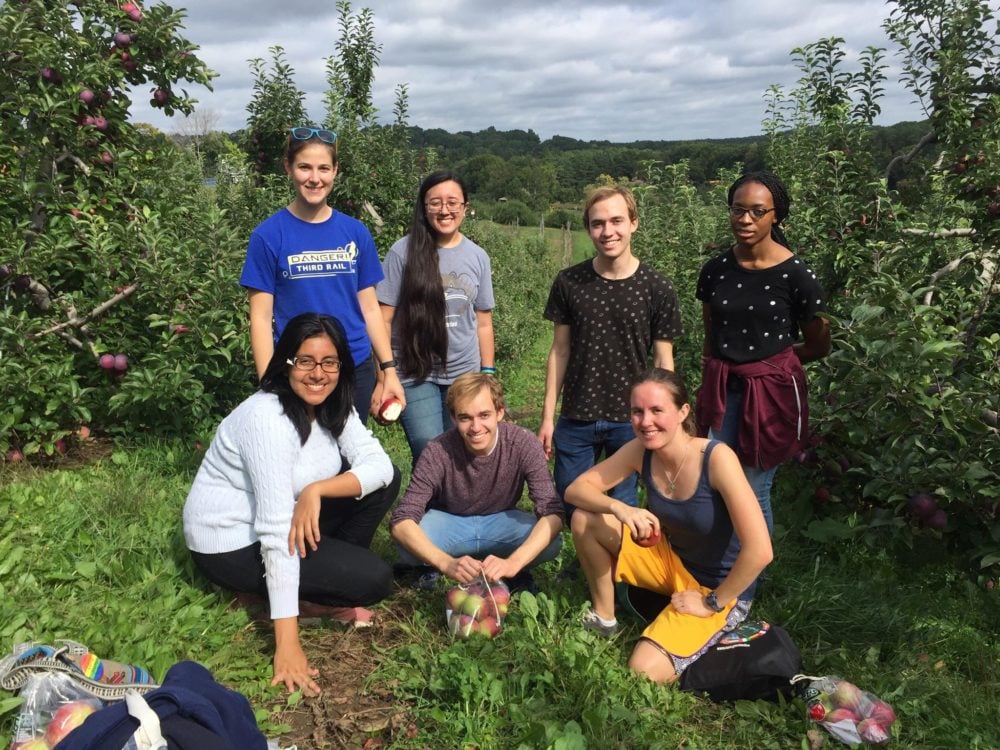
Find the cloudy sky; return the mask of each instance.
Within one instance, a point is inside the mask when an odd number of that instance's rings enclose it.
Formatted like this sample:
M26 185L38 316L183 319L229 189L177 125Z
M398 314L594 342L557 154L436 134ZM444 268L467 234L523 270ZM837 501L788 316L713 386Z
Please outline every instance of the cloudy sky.
M924 117L909 91L898 82L899 59L880 25L894 6L881 0L638 0L626 2L494 0L371 0L352 2L353 9L373 9L376 41L382 45L381 63L376 72L375 103L387 119L391 118L394 90L399 83L408 84L411 125L449 130L532 129L544 140L554 135L619 142L759 135L765 113L764 92L771 83L791 89L799 75L790 55L791 49L831 36L843 37L850 68L868 45L887 48L888 75L881 125ZM269 46L282 45L314 120L323 118L324 59L334 54L339 31L335 2L311 0L242 0L170 0L169 4L188 8L184 36L201 48L198 54L218 74L211 92L198 86L190 91L220 130L232 131L245 126L252 81L247 60L258 57L270 60ZM145 105L141 95L132 115L169 132L180 125Z

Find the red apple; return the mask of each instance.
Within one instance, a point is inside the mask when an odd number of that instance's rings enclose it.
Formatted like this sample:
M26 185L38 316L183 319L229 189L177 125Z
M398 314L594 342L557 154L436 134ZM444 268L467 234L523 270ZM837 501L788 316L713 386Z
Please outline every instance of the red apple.
M815 701L817 702L811 703L808 707L808 714L811 719L818 722L824 720L828 712L827 706L820 700Z
M489 638L492 638L499 634L501 629L498 621L495 617L487 616L479 620L477 632Z
M890 726L895 722L896 718L894 711L890 705L884 701L880 700L875 700L866 718L874 719L886 727Z
M127 48L132 42L132 37L130 34L123 32L116 32L113 37L115 45L120 48Z
M846 708L855 712L859 712L863 699L863 694L859 688L851 682L844 680L840 680L831 696L834 705L839 708Z
M463 601L460 611L463 615L467 615L474 618L477 616L483 607L484 600L483 597L476 594L469 593Z
M169 102L172 97L172 93L169 89L159 88L153 92L153 96L152 99L155 106L163 106Z
M866 719L857 724L857 730L862 740L867 743L876 744L881 744L887 742L890 738L888 728L877 721L873 719Z
M85 88L80 92L79 97L80 101L87 105L91 105L94 101L96 97L93 91L88 88Z
M458 586L456 586L449 589L446 593L446 597L447 607L454 612L459 612L464 602L468 595L467 591Z
M656 545L661 540L661 534L658 530L651 533L647 536L643 538L636 538L634 533L631 535L634 542L639 546L648 548Z
M821 486L815 489L815 497L817 501L824 504L829 502L832 498L832 494L829 488Z
M114 369L119 372L124 372L128 369L129 363L127 355L123 354L117 354L114 358Z
M31 284L31 279L29 275L23 274L16 277L13 283L14 289L19 292L27 291Z
M133 21L137 22L142 19L142 14L139 8L134 3L126 2L121 7L122 11Z
M91 428L87 424L83 424L78 428L77 433L78 437L83 440L89 440L92 434Z
M109 166L113 164L114 160L113 156L107 151L103 151L101 154L101 159L103 163Z
M79 700L64 704L55 712L46 730L45 739L53 747L74 729L83 723L86 718L97 710L93 704L84 700Z
M13 275L14 269L12 263L5 263L0 266L0 280L6 279Z
M107 130L108 126L108 121L102 116L96 116L92 118L92 125L98 130L103 132Z
M937 530L944 530L947 525L947 515L944 510L938 508L935 512L923 520L924 525L929 528Z
M919 493L911 496L908 501L907 505L910 512L919 519L924 520L928 518L939 509L933 497L925 493Z
M67 447L64 438L59 438L54 441L53 446L56 451L60 454L65 454L67 451Z
M7 462L12 463L18 463L24 460L24 455L20 450L16 449L12 449L6 453L5 458Z
M99 364L101 368L106 370L110 370L114 369L115 365L115 356L111 354L103 354L99 360Z
M12 745L10 750L50 750L50 745L46 742L44 738L35 738L23 742Z
M467 637L473 632L473 628L475 621L473 617L464 614L454 613L449 620L449 630L452 635L458 637Z
M379 415L382 420L388 422L393 422L398 419L402 411L402 406L399 400L392 396L381 404L379 411Z

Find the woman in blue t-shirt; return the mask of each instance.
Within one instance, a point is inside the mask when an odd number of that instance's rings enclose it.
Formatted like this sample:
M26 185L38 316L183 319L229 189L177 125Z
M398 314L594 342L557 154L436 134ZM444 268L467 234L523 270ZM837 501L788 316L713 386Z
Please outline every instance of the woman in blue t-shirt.
M758 576L773 557L766 521L734 452L722 442L696 437L684 382L672 371L654 368L642 374L631 390L631 422L636 438L575 480L566 491L566 500L577 507L570 522L577 554L587 579L592 606L583 619L584 627L609 636L616 631L614 584L618 581L670 597L670 602L645 629L630 658L629 668L658 682L673 681L725 633L737 627L748 615ZM632 473L638 472L647 492L647 508L633 507L609 496L606 492Z
M808 437L808 406L803 363L822 358L831 351L828 322L818 314L824 309L823 293L814 272L791 250L779 225L788 215L790 200L785 185L769 171L744 174L728 190L730 224L736 241L732 247L703 264L695 295L702 302L705 331L702 385L697 395L696 414L700 434L720 439L736 451L771 528L770 488L778 465L799 451Z
M291 318L308 311L335 316L346 332L357 375L354 402L363 421L370 407L374 414L383 401L395 396L405 407L405 395L396 372L388 336L380 314L374 286L384 277L373 238L363 223L331 208L327 202L338 170L337 137L334 131L298 126L288 133L284 164L296 194L290 204L261 223L252 233L240 282L249 292L251 346L258 377L262 377L274 350L274 344ZM371 359L372 349L384 378L376 388L376 373Z
M480 371L494 374L494 333L492 317L494 302L490 262L487 253L460 232L467 208L466 187L458 175L449 171L437 171L427 176L420 185L409 233L390 248L383 265L385 279L377 285L377 295L386 325L391 331L392 346L407 397L407 407L400 417L410 446L414 465L427 442L453 426L445 401L448 386L461 374Z

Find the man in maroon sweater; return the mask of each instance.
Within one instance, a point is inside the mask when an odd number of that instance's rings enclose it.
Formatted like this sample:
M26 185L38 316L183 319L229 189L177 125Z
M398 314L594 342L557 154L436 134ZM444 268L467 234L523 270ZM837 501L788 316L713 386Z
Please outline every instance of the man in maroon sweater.
M560 549L564 514L562 502L556 493L542 446L531 431L504 421L503 387L493 376L481 373L468 373L459 377L448 389L447 402L455 427L432 440L424 449L414 469L409 486L390 518L392 535L399 545L399 562L406 566L427 566L460 583L469 583L484 572L490 581L517 577L525 587L532 587L526 568L556 558ZM534 514L516 508L526 482L534 508Z

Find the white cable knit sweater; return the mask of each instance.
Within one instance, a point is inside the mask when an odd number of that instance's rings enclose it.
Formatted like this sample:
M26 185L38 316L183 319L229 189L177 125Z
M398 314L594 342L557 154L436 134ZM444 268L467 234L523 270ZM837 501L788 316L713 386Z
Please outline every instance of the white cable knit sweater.
M362 497L389 484L393 475L392 463L380 444L352 411L339 440L314 422L307 442L303 446L291 421L285 415L276 395L259 391L240 404L221 423L207 451L188 496L183 511L184 533L188 549L205 554L228 553L260 541L265 567L272 619L298 615L299 556L288 553L288 535L296 498L308 484L337 475L341 469L341 450L362 487Z

